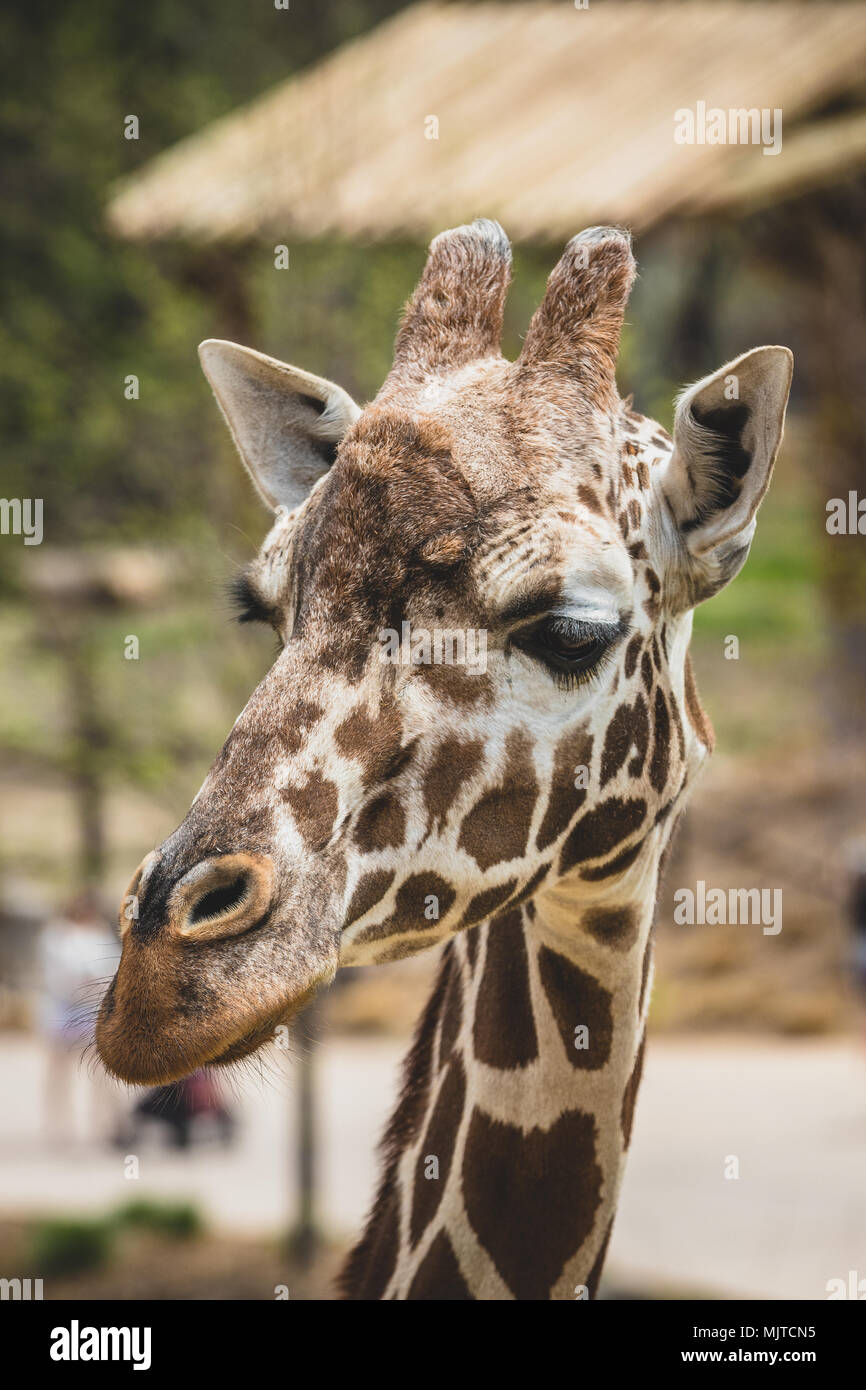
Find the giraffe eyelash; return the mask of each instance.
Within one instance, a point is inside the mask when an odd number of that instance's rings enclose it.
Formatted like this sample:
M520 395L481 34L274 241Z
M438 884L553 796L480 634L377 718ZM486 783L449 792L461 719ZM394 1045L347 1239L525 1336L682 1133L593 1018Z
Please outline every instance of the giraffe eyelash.
M573 690L580 686L591 686L599 683L602 675L612 661L615 643L600 654L593 666L583 671L568 672L549 666L548 669L558 689L565 691Z
M598 681L627 629L627 623L621 622L614 624L575 619L564 615L550 614L514 638L516 644L529 655L544 665L559 689L568 690ZM567 652L557 651L551 638L571 638L576 651L571 658ZM579 649L581 645L590 649L582 659Z
M246 574L241 574L231 581L229 588L229 596L236 620L239 624L256 623L274 626L274 613L263 601Z

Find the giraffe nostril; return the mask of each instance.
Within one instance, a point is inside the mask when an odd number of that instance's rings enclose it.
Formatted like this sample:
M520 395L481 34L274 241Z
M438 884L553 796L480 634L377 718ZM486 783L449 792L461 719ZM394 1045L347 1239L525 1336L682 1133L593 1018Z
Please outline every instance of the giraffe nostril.
M249 883L246 874L241 874L230 882L209 891L197 902L190 912L188 921L193 924L222 914L240 905L248 895Z
M199 863L177 883L169 900L169 921L182 938L204 940L237 934L261 922L269 910L272 898L274 871L270 857L257 853L243 852L236 854L216 857Z

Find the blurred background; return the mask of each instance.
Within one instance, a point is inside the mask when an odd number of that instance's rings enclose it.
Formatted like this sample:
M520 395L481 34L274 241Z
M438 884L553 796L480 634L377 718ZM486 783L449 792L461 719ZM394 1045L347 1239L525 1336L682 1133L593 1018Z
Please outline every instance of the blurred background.
M4 285L0 340L3 497L44 500L44 540L31 546L4 521L0 548L0 1277L45 1277L45 1297L322 1297L374 1190L376 1138L395 1095L397 1068L437 964L432 956L344 975L254 1076L216 1086L206 1075L159 1095L110 1086L87 1058L90 1015L116 958L115 907L140 857L178 824L239 710L273 658L267 636L232 624L225 588L267 530L195 359L201 338L230 337L339 381L360 401L372 397L388 368L399 310L419 275L430 235L478 215L498 216L516 244L503 350L512 357L565 239L587 224L630 224L641 269L623 341L619 388L669 428L676 390L757 343L788 343L797 362L785 444L745 573L695 617L694 664L718 750L695 796L660 898L652 1038L624 1192L602 1292L604 1297L825 1297L828 1279L866 1276L866 859L865 540L855 530L866 452L864 218L866 204L866 4L693 2L401 4L389 0L236 4L9 1L0 19ZM782 888L784 928L675 926L672 891L701 879L713 886ZM674 111L697 104L782 111L783 149L674 142ZM854 534L828 534L828 502L854 493ZM739 1157L740 1179L724 1179L727 1156Z

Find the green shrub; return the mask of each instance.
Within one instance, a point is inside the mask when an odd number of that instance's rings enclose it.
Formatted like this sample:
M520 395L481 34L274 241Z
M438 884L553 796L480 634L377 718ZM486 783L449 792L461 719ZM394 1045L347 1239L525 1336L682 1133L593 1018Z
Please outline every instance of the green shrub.
M175 1239L188 1239L200 1233L204 1224L200 1212L192 1203L180 1202L158 1202L145 1199L140 1199L125 1204L116 1211L113 1218L115 1226L144 1228Z
M109 1224L103 1220L58 1218L48 1218L35 1223L30 1235L33 1263L41 1275L77 1273L103 1265L111 1254L112 1236Z

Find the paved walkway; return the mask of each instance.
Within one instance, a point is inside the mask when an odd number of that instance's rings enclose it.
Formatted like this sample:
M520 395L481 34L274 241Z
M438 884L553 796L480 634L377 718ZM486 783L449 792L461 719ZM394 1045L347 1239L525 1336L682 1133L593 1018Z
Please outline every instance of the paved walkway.
M866 1273L866 1058L853 1043L735 1041L655 1042L650 1048L638 1104L630 1161L609 1259L609 1270L634 1289L804 1299L825 1298L827 1279ZM124 1153L82 1142L71 1148L48 1148L40 1134L40 1104L44 1056L38 1041L6 1034L0 1038L0 1091L4 1103L0 1141L0 1212L98 1211L143 1194L193 1198L217 1226L268 1234L290 1222L295 1167L293 1090L288 1059L276 1054L269 1082L243 1082L236 1107L242 1123L235 1148L198 1147L185 1154L170 1153L154 1142L140 1149L140 1178L124 1177ZM342 1038L326 1042L320 1051L321 1208L327 1225L336 1235L357 1230L376 1182L375 1144L395 1091L402 1046L386 1039ZM75 1075L75 1098L84 1116L88 1076ZM739 1178L725 1178L733 1159L739 1163Z
M826 1298L826 1282L856 1269L866 1278L866 1055L852 1043L723 1041L658 1043L648 1049L646 1075L638 1100L632 1150L611 1250L611 1267L634 1274L640 1282L662 1279L707 1292L798 1299ZM729 1157L738 1159L739 1178L724 1177Z

